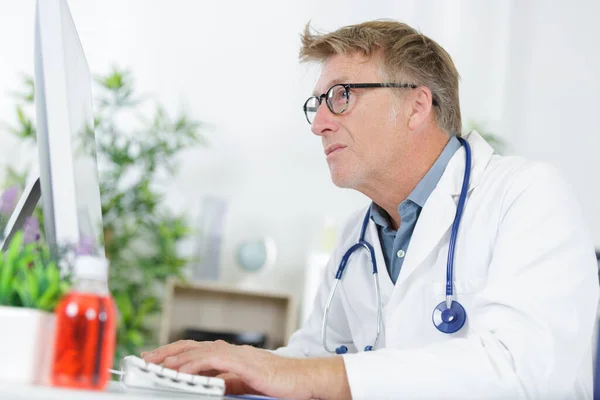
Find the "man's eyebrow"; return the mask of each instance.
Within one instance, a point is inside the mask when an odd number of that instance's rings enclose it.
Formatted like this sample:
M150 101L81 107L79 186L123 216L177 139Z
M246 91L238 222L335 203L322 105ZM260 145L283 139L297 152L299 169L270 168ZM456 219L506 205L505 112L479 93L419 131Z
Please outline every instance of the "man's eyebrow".
M349 78L345 76L338 78L328 82L327 87L326 85L327 90L332 86L342 83L348 83ZM312 96L318 96L321 94L314 91L313 92Z

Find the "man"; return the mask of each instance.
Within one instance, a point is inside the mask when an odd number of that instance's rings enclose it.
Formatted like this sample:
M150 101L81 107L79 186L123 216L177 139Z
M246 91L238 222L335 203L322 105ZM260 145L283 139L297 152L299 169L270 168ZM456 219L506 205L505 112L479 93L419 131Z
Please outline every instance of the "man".
M369 197L373 203L350 219L330 260L311 315L305 326L293 335L287 347L272 352L220 342L203 343L177 342L144 355L146 360L186 372L217 375L225 378L229 393L258 393L284 398L591 398L592 366L591 341L598 300L598 282L593 247L570 189L549 166L515 157L499 157L476 131L465 136L467 143L462 143L458 88L458 74L449 55L438 44L405 24L389 21L377 21L346 27L325 35L312 34L308 26L302 39L301 59L322 62L322 71L313 95L304 106L313 133L321 139L334 184L357 190ZM362 237L371 244L380 271L374 285L369 251L357 251L350 258L328 308L328 297L344 253ZM454 220L462 198L465 202L459 226ZM452 276L447 284L447 259L453 259ZM326 338L322 340L322 320L327 311ZM381 322L377 317L381 298ZM460 302L467 315L460 315ZM341 355L329 354L335 348Z

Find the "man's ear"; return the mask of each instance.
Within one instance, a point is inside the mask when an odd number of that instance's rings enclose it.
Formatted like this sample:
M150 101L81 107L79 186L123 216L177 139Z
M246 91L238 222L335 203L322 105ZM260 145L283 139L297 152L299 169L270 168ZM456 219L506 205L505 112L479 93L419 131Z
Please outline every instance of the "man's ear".
M429 88L421 86L413 90L411 98L411 104L410 106L408 123L411 130L416 130L429 119L432 112L432 94Z

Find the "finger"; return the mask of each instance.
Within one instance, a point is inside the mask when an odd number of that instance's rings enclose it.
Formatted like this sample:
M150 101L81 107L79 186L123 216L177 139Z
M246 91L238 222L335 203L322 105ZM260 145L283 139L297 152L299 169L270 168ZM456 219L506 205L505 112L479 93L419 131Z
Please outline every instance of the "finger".
M147 353L143 356L144 360L151 363L158 364L162 363L167 357L174 356L181 353L189 350L197 346L199 342L188 340L181 340L158 348L152 351Z
M180 365L178 369L180 372L203 375L206 371L217 370L223 373L232 372L227 368L228 364L226 355L212 355L204 355L198 356L198 355L190 357L189 360Z
M168 356L164 360L164 366L173 369L177 369L186 364L194 360L206 357L210 355L217 355L231 352L233 347L232 345L219 341L214 342L196 342L194 346L178 353L178 354Z

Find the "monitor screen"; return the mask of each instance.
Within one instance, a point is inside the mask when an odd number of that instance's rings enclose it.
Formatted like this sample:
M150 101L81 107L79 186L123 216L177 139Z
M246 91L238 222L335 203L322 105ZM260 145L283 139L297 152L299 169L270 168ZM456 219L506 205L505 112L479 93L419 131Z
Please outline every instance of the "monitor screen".
M35 36L35 96L40 168L40 179L46 239L53 249L76 249L79 245L80 251L104 256L102 217L94 134L90 70L73 19L65 0L38 0L36 11Z

